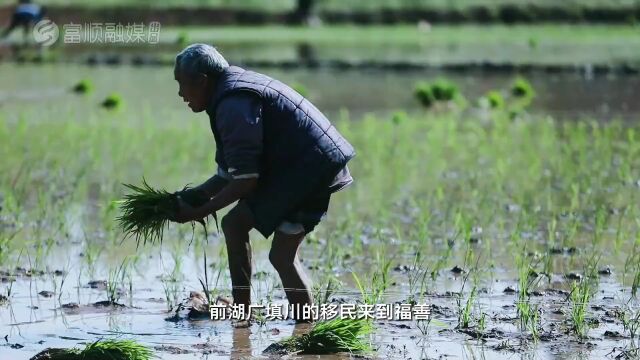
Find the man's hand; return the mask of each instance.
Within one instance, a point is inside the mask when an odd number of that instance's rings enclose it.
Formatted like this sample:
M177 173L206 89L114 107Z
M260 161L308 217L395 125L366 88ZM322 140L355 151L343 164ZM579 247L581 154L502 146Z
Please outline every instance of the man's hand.
M178 195L177 197L178 203L178 212L171 220L176 222L183 223L200 220L237 201L253 192L257 185L257 178L251 178L247 179L231 180L217 195L201 206L195 208L189 204Z
M180 223L185 223L200 220L205 217L199 209L200 208L195 208L190 205L182 199L180 195L177 196L178 206L178 212L169 220Z

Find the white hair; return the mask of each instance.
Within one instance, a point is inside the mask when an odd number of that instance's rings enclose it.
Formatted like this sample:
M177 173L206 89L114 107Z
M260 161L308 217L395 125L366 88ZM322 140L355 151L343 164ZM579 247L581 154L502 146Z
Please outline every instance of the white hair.
M192 76L198 73L209 74L219 74L229 67L228 62L224 58L213 46L205 44L192 44L187 47L176 56L175 69L185 74Z

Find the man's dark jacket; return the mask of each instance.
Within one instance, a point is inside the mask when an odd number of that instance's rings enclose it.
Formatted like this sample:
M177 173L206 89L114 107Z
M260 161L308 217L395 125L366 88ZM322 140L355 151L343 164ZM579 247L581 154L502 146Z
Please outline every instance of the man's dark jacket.
M218 77L215 89L207 111L211 120L211 126L216 142L216 162L224 171L228 170L220 137L216 130L215 123L216 108L223 98L239 92L248 92L256 94L262 101L263 139L263 152L258 187L247 201L254 214L256 229L266 237L272 233L286 215L308 196L329 186L338 172L343 169L349 160L355 156L355 151L323 114L312 104L296 91L281 82L259 73L231 66Z

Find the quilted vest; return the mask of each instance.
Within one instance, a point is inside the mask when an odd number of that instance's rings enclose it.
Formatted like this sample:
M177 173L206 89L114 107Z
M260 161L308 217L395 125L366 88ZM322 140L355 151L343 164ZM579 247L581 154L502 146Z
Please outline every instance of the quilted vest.
M232 94L240 92L248 92L256 94L261 99L263 128L263 158L261 166L261 179L273 173L289 173L293 182L316 177L321 178L323 182L330 182L355 154L354 149L321 112L305 98L293 89L279 81L262 74L231 65L219 77L207 111L210 117L211 126L216 142L216 163L225 170L229 170L224 159L224 150L221 145L220 137L216 130L215 123L216 109L221 100ZM290 185L295 187L295 182Z

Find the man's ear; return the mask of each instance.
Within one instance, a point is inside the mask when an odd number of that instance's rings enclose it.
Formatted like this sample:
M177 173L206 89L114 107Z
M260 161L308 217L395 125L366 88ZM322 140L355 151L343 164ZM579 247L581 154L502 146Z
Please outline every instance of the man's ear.
M209 78L207 74L201 73L199 73L198 76L197 83L200 85L206 85L208 81Z

